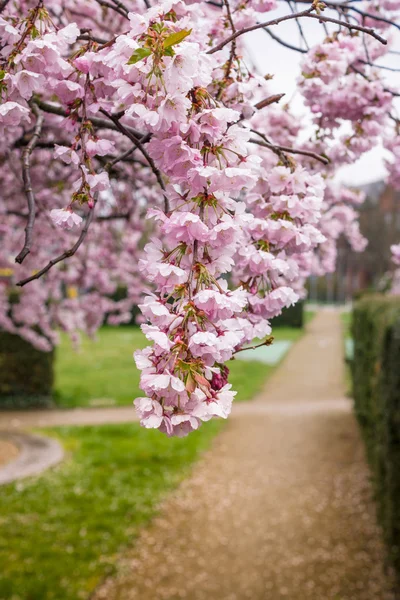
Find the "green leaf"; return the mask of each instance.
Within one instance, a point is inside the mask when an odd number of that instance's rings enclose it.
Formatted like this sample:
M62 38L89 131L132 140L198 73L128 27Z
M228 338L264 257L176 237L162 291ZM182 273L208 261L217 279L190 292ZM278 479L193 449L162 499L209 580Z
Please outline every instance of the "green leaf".
M38 30L34 25L31 30L31 37L32 39L36 39L39 35L39 31Z
M1 82L4 78L6 74L4 70L0 70L0 80Z
M134 64L147 57L151 54L151 50L147 48L139 48L134 51L127 64L129 65Z
M166 38L164 42L164 48L168 48L179 43L185 39L190 34L192 30L181 30L181 31L173 33Z

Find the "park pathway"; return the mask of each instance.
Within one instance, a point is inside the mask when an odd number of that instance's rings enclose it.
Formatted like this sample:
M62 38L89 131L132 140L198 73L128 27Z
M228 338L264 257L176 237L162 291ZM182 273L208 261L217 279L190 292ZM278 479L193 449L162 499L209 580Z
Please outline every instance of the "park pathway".
M122 559L117 577L106 580L92 598L96 600L282 600L392 600L389 578L384 572L384 550L376 520L362 444L349 402L345 399L340 318L336 311L318 312L302 339L295 344L279 369L274 373L261 395L245 409L237 410L192 474L162 506L159 514Z

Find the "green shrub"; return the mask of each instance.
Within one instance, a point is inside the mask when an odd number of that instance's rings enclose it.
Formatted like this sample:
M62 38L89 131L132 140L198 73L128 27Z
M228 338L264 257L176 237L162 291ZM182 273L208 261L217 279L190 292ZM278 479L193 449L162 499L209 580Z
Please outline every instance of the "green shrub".
M0 408L18 408L47 406L51 404L53 381L53 368L54 352L43 352L36 349L29 343L18 336L0 330Z
M352 329L354 342L354 359L352 366L353 392L356 412L366 443L368 457L373 471L380 519L396 570L400 574L400 297L368 296L357 302L354 308Z
M304 324L304 304L302 301L288 308L284 308L281 314L272 320L272 327L287 327L302 328Z

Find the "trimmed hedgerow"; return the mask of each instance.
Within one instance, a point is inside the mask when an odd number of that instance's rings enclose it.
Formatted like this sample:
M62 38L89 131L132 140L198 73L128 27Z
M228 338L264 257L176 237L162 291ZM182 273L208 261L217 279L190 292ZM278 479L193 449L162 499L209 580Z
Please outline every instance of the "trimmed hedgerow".
M352 365L353 393L356 413L364 435L368 456L374 476L380 519L396 570L400 574L400 297L391 296L368 296L357 302L354 308L352 330L354 342L354 359Z
M52 391L54 378L53 370L54 352L43 352L36 349L30 344L18 336L0 330L0 408L8 408L39 407L51 404Z
M292 306L283 309L281 314L272 320L272 327L287 327L302 328L304 324L304 303L301 301Z

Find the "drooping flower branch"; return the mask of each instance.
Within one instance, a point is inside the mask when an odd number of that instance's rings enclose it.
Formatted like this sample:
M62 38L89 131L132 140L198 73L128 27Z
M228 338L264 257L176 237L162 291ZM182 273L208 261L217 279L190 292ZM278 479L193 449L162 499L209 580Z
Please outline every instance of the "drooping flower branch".
M0 5L0 96L1 157L6 169L0 208L4 221L0 232L5 253L0 260L0 326L47 350L57 343L57 329L65 329L74 339L79 329L94 333L104 320L115 323L130 320L132 306L138 302L146 320L141 329L152 344L135 355L145 396L134 401L142 423L171 435L185 435L214 416L228 417L235 393L228 382L227 362L256 338L269 345L273 318L304 295L304 283L309 275L335 270L336 241L345 234L354 248L361 251L365 244L358 228L356 207L363 197L334 184L336 168L353 162L382 139L394 158L388 163L392 182L399 180L398 125L393 100L397 94L384 71L374 66L390 47L390 28L395 25L400 2L359 2L356 7L316 1L309 3L268 0L230 1L216 3L169 0L153 5L136 0L129 3L89 0L77 7L75 0L24 1ZM249 67L245 42L251 31L264 29L276 42L305 54L298 84L313 124L303 124L283 101L284 93L272 95L268 79ZM317 19L323 24L320 42L309 49L303 26L299 48L274 33L275 25Z

